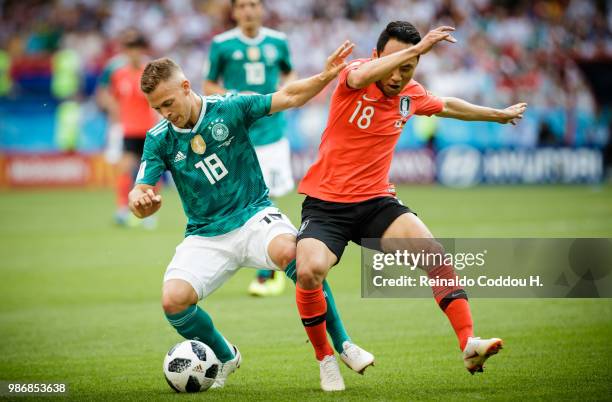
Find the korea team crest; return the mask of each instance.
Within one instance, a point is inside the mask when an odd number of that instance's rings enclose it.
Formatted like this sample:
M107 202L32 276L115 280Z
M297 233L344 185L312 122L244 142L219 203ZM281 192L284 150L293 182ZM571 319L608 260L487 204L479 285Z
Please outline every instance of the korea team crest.
M399 109L400 114L403 118L407 118L410 112L410 98L407 96L403 96L400 98Z
M190 142L191 146L191 148L196 154L200 154L201 155L205 153L206 149L206 144L203 138L200 134L198 134L192 138Z

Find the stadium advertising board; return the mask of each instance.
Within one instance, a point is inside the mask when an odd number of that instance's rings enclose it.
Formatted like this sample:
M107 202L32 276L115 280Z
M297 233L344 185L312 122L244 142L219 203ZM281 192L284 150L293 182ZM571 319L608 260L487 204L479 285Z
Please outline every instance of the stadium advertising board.
M603 158L600 150L587 148L550 148L528 149L505 149L481 151L473 147L461 145L446 148L438 153L436 162L437 168L437 180L442 184L455 187L466 187L483 183L490 184L544 184L553 183L566 184L589 183L599 182L603 175Z
M22 154L14 154L0 157L0 185L8 187L42 187L104 185L104 163L96 156L77 154L36 154L32 155Z

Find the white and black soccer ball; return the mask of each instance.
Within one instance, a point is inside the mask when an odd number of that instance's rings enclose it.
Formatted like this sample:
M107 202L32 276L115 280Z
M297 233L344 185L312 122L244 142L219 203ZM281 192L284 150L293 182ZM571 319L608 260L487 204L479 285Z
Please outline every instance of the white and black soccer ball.
M207 345L199 341L191 340L187 340L172 347L165 357L164 362L164 374L167 382L171 388L177 392L187 392L191 393L196 392L205 391L213 385L221 364L211 348Z

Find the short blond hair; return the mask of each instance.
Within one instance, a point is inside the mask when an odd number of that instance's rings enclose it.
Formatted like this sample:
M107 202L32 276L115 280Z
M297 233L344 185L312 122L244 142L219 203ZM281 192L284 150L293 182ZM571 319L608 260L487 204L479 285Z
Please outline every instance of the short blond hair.
M156 89L160 82L169 80L176 72L183 72L179 65L169 58L160 58L150 62L146 65L142 75L140 85L141 89L145 94L149 94Z

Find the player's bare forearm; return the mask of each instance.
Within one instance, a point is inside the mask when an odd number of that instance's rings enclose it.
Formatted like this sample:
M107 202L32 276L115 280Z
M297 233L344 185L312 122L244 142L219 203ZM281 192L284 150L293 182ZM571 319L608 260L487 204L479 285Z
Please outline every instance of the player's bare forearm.
M272 95L272 103L270 113L274 113L291 108L299 107L303 105L313 97L317 95L327 84L333 80L333 77L320 73L320 74L304 79L295 81L284 86L277 92Z
M297 80L298 78L297 74L295 71L291 71L287 73L282 75L281 79L282 85L286 85Z
M496 121L501 115L499 110L491 108L472 104L459 98L447 97L442 98L444 105L443 111L437 114L437 116L469 121Z
M347 78L347 82L350 87L356 89L364 88L373 83L383 79L390 74L396 69L413 58L426 53L437 43L444 40L452 43L456 43L456 39L452 37L451 32L455 29L447 26L442 26L431 31L417 44L403 50L388 55L383 57L376 58L364 63L354 70L350 72Z
M217 83L213 81L207 80L205 80L203 84L203 91L205 95L221 94L222 95L226 93L227 89Z
M347 41L337 49L328 57L325 68L321 73L311 77L291 82L284 86L278 91L272 94L272 102L270 110L270 114L288 109L302 106L325 88L326 85L333 80L346 65L345 59L349 56L355 46L351 42Z
M137 184L129 194L128 199L129 200L128 205L134 215L139 218L144 218L149 216L158 211L162 203L162 198L160 194L155 194L153 186L141 184Z
M347 81L350 88L359 89L366 87L371 84L384 78L401 65L405 63L412 58L420 54L416 45L409 48L380 58L376 58L359 66L359 67L348 74Z
M437 114L437 116L469 121L488 121L497 122L503 124L509 123L515 125L522 117L527 107L527 103L519 103L504 109L498 109L482 106L472 104L462 99L450 97L442 98L444 105L443 111Z

